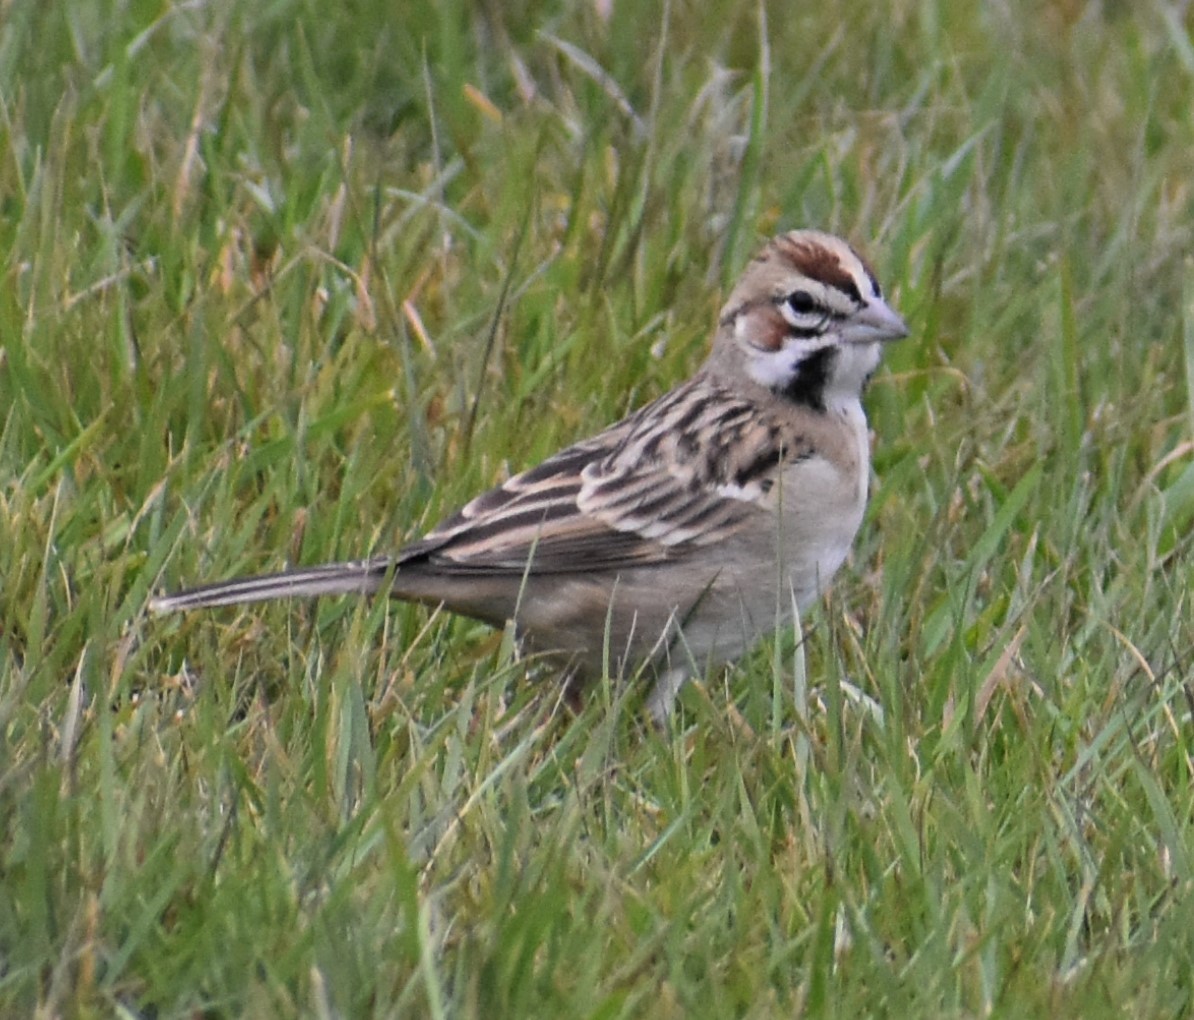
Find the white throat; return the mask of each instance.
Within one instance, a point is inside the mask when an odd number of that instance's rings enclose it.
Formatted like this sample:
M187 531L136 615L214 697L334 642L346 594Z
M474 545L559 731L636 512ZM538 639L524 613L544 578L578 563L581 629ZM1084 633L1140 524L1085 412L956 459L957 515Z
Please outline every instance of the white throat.
M881 357L881 345L877 342L848 342L839 346L831 375L826 382L824 393L826 408L839 408L858 403L867 381L877 368Z

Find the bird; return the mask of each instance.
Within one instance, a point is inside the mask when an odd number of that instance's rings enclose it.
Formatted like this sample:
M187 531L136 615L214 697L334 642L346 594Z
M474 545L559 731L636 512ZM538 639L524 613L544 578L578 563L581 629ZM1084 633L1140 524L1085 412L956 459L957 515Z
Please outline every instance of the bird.
M645 705L656 724L666 724L683 683L733 661L816 602L847 558L864 516L870 478L870 436L861 398L886 343L909 335L905 320L887 303L872 268L848 242L833 234L801 228L772 237L745 267L719 313L708 357L692 377L614 424L480 494L426 534L392 554L208 584L152 598L151 611L163 613L289 597L384 593L395 599L431 605L502 628L512 620L521 645L555 662L571 698L602 677L627 678L645 673L653 681Z

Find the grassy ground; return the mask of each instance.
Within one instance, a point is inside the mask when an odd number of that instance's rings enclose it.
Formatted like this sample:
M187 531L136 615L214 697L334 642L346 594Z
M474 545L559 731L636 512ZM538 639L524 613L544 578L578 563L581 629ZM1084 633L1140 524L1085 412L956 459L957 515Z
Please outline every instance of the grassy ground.
M1190 594L1194 475L1194 53L1189 6L1168 0L972 3L704 4L498 3L44 3L6 0L0 22L0 1015L573 1017L1188 1016L1194 979L1194 621ZM492 632L418 609L336 600L147 620L144 601L155 587L395 548L479 489L665 390L699 363L721 294L763 236L799 224L846 232L868 251L915 337L892 351L868 398L877 441L875 497L855 557L798 648L789 634L684 698L675 731L659 737L641 725L639 693L601 687L575 719Z

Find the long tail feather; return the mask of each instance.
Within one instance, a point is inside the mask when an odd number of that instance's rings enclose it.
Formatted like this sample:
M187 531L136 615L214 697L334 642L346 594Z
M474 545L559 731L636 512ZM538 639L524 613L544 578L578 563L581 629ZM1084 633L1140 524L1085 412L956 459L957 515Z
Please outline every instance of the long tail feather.
M372 594L382 586L394 563L390 556L366 560L347 562L294 570L276 574L235 579L201 586L153 598L149 604L150 611L159 614L194 609L254 602L287 597L310 597L335 594Z

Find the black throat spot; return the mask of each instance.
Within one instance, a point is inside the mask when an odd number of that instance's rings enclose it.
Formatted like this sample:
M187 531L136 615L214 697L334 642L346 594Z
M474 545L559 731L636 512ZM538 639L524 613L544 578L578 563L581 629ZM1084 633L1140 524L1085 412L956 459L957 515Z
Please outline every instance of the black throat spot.
M795 403L803 405L819 412L825 412L825 388L832 372L838 349L832 346L827 346L807 357L794 366L792 378L785 387L778 387L776 391Z

